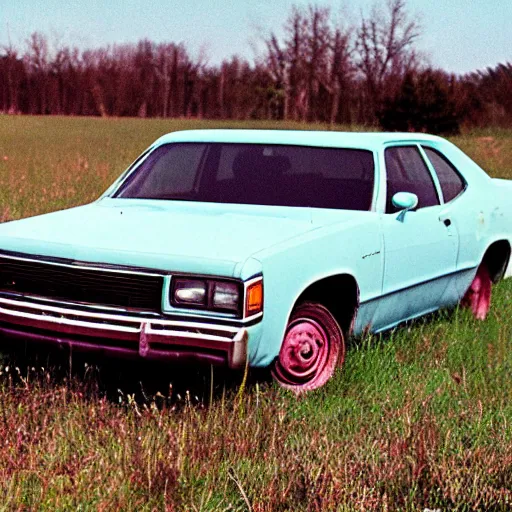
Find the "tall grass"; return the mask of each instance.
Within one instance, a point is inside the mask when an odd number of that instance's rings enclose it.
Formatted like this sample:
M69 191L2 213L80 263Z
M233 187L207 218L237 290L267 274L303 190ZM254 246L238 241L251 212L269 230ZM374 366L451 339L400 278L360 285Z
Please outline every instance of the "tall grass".
M89 202L97 198L132 161L152 142L160 136L171 131L202 128L328 129L327 125L305 125L297 123L279 123L271 121L233 122L149 119L145 120L124 118L116 119L57 117L0 116L0 221L4 221L47 212Z
M131 510L206 511L407 510L508 510L512 508L512 319L512 279L495 286L491 314L486 322L477 322L466 310L447 311L384 334L352 340L345 365L325 387L299 399L263 378L250 375L246 386L240 387L243 375L153 365L149 367L115 362L96 368L88 358L54 358L48 363L45 351L29 357L6 356L0 364L0 510ZM90 201L146 146L166 130L205 125L199 122L0 117L0 208L6 220ZM509 171L512 132L476 132L454 140L495 175L512 177Z

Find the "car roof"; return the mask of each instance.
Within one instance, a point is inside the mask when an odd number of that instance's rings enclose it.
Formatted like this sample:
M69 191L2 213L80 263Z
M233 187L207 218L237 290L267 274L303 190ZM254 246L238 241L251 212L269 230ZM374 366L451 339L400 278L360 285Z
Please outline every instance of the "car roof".
M291 145L326 147L339 147L371 150L376 150L386 143L395 142L411 143L416 142L437 142L445 140L439 137L425 134L413 133L355 132L282 130L227 129L226 129L206 129L202 130L193 130L179 131L166 134L156 141L155 145L180 142L266 144Z

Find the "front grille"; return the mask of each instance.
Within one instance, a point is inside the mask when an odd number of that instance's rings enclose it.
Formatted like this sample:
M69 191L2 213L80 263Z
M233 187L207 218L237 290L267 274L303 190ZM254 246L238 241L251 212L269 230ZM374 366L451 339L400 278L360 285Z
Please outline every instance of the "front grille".
M160 312L163 283L163 276L140 273L117 272L113 270L77 267L64 265L51 264L37 261L9 258L0 256L0 291L40 296L52 299L109 306L117 306L142 310Z

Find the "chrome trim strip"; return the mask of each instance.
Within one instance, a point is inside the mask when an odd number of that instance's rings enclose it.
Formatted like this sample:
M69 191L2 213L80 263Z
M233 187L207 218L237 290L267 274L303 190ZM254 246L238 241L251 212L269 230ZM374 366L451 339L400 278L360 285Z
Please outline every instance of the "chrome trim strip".
M422 286L426 286L430 283L457 275L466 272L472 272L477 270L478 266L473 267L466 267L458 269L436 277L419 282L394 290L372 297L360 302L360 306L396 294L415 288L418 288Z
M31 263L37 263L63 267L74 269L91 270L102 272L109 272L123 274L156 277L163 277L168 274L164 273L147 272L139 271L140 272L107 267L109 268L95 266L96 264L87 265L79 264L69 264L50 261L43 259L39 259L24 257L14 256L2 253L0 253L0 259L3 258L20 261L23 261Z
M180 322L187 321L195 322L196 318L200 323L203 322L207 325L220 323L226 325L240 324L245 325L254 323L262 317L264 313L259 313L245 319L221 315L208 315L207 312L200 312L187 310L183 311L177 309L173 311L166 311L159 313L143 310L135 310L120 308L109 306L52 299L45 297L9 292L0 291L0 299L7 299L14 300L18 303L28 301L39 306L50 306L65 307L69 306L74 311L81 311L86 313L90 310L97 312L118 314L122 314L124 318L130 317L142 320L151 318L152 321L161 319L166 320L164 317L171 317L175 316L181 319L186 318L186 320L175 320Z
M152 325L160 325L166 327L176 327L196 329L202 329L208 331L216 331L234 334L238 332L240 328L222 325L160 319L114 315L105 313L95 313L53 306L43 306L28 302L0 298L0 311L8 312L10 314L14 310L1 308L2 304L15 307L40 311L42 315L46 310L61 315L71 315L76 317L89 318L96 320L113 321L120 323L135 324L139 325L146 323ZM44 316L45 321L52 319L57 320L61 323L71 322L70 326L75 322L83 323L87 326L93 322L82 322L79 320L70 320L63 318L48 316ZM22 313L15 311L19 316L30 315L30 313ZM97 324L103 327L109 324ZM126 331L130 333L136 331ZM156 329L155 332L160 332Z
M122 325L101 324L97 323L78 320L71 320L64 317L55 317L42 314L22 312L15 310L0 307L0 315L6 315L11 317L24 318L35 320L44 320L45 323L48 323L64 325L80 327L85 327L93 329L98 329L117 332L136 333L140 332L140 328L122 326Z
M241 320L244 323L248 323L254 321L263 317L263 312L261 312L256 314L245 318Z
M121 307L92 303L68 301L64 299L54 299L47 297L0 290L0 299L3 298L7 299L14 297L16 301L22 301L29 300L34 301L35 304L44 305L40 303L61 306L67 306L106 312L123 313L135 315L152 315L157 318L161 318L161 314L151 311L139 309L130 309Z

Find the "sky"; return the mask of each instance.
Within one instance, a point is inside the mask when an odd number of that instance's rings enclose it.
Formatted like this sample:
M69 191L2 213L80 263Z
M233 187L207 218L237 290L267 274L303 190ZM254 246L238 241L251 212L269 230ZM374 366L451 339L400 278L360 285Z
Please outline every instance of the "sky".
M155 42L184 42L193 56L206 55L208 63L215 64L232 55L239 54L251 60L263 51L262 39L272 31L279 33L293 5L307 5L311 0L62 0L0 0L0 45L6 45L9 41L17 48L24 49L26 40L32 32L38 31L48 36L51 41L81 48L94 48L108 44L132 42L147 38ZM512 62L512 0L406 0L408 13L421 21L422 35L415 45L433 66L442 68L449 72L464 73L496 65L501 62ZM386 0L318 0L312 3L330 7L334 15L356 24L363 13L368 13L373 4L384 5Z

